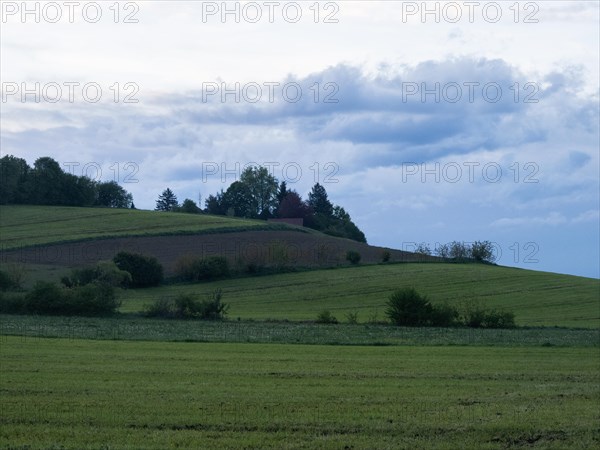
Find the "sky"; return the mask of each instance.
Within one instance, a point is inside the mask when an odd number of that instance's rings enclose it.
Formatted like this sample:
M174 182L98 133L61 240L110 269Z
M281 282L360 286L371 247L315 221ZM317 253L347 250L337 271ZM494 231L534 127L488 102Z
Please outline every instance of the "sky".
M599 3L595 1L490 2L320 1L227 2L177 1L98 2L0 2L1 153L25 158L30 165L40 156L52 156L66 171L104 181L115 180L133 194L138 209L153 209L158 195L169 186L180 199L201 200L234 182L246 165L266 165L275 177L305 197L315 181L324 185L333 203L344 206L371 244L412 251L419 242L434 247L449 241L491 240L500 265L600 278L600 94Z

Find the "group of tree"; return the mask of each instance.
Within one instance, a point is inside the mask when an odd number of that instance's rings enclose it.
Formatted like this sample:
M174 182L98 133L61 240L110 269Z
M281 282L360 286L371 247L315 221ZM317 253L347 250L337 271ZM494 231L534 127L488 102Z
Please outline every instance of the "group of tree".
M73 174L64 172L57 161L49 157L42 157L37 159L31 168L24 159L9 155L0 158L0 204L19 204L77 206L98 206L116 208L134 208L132 195L114 181L101 182L93 180L86 176L77 176Z
M206 197L204 213L266 220L270 218L302 218L304 225L331 235L347 238L366 243L365 235L354 223L349 215L343 207L332 204L324 187L318 183L313 186L305 201L294 189L288 189L285 181L280 182L263 167L247 167L242 173L239 180L232 183L226 190ZM180 206L176 196L171 189L166 188L156 202L156 210L181 212L198 213L203 211L192 200L186 199Z
M395 291L388 297L386 313L392 324L403 326L421 326L440 327L463 326L475 328L515 328L515 315L511 312L485 308L481 305L476 303L468 303L461 312L454 306L447 303L432 304L427 297L418 293L414 288L406 287Z
M496 259L496 255L494 251L494 243L487 241L475 241L471 243L456 241L444 244L439 244L433 253L427 243L422 243L418 244L414 252L418 254L426 255L430 255L434 254L442 258L459 262L475 261L480 262L493 263Z

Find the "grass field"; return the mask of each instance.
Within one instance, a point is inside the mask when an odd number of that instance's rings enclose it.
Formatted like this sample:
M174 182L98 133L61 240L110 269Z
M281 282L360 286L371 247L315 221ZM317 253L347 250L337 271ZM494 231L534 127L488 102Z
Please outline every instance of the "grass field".
M3 337L0 387L2 394L0 445L15 448L159 448L354 448L509 448L520 447L589 449L599 445L600 363L596 349L464 347L355 347L260 344L213 344L70 340Z
M385 303L390 293L397 287L413 286L420 292L429 296L434 303L446 301L459 306L466 301L479 301L486 307L504 309L515 312L517 324L531 326L600 327L600 281L581 277L478 264L410 263L341 268L228 280L200 284L164 286L159 288L123 291L121 312L140 312L145 305L162 296L170 296L182 293L197 293L201 296L216 288L222 288L224 301L230 305L229 316L235 319L315 320L320 310L329 309L342 322L348 312L358 312L358 322L366 322L370 319L385 320Z
M90 208L45 206L11 206L1 205L0 210L0 228L2 232L2 249L6 250L19 247L72 241L103 237L132 236L141 236L214 231L219 229L224 230L258 228L267 226L264 221L233 218L222 216L198 215L179 213L162 214L151 211L107 208Z

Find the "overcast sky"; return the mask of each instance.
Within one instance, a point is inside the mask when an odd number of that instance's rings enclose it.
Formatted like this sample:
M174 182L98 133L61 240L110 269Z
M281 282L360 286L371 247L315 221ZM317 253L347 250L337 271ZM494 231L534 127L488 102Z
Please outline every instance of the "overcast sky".
M224 10L222 2L25 2L1 2L1 152L25 158L31 164L40 156L53 156L66 170L104 180L116 179L132 194L137 208L154 209L156 197L168 186L182 199L197 200L228 186L247 163L268 165L279 180L285 180L304 197L316 180L324 184L332 201L345 207L371 244L411 250L415 243L427 242L433 250L437 242L487 240L496 243L499 264L599 278L599 119L599 3L595 1L509 2L395 2L391 1L227 2Z

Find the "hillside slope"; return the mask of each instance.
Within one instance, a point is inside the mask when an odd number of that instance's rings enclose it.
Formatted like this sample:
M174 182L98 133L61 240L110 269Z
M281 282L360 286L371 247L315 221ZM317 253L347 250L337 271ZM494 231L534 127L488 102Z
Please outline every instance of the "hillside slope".
M117 209L33 206L0 206L0 218L1 260L8 262L17 262L45 266L78 267L109 259L122 250L155 256L163 265L167 276L172 275L178 259L186 254L201 257L218 254L227 257L232 265L251 264L258 266L280 265L309 267L314 266L329 267L347 263L345 257L348 250L359 251L363 261L368 263L381 262L383 250L388 250L392 261L436 260L436 258L395 250L376 247L350 240L329 236L314 230L279 223L273 224L258 220L249 220L220 216Z
M600 280L513 268L476 264L422 263L372 265L228 280L217 282L163 287L149 290L125 291L122 311L141 311L144 305L164 296L173 296L183 292L203 295L217 288L222 288L225 302L230 304L230 317L247 319L314 320L320 311L328 309L341 321L345 321L347 312L358 312L358 322L366 322L370 319L385 320L385 303L390 293L398 287L412 286L436 303L447 302L461 307L466 302L478 302L487 307L514 311L518 325L537 326L562 326L596 328L600 326Z
M0 225L2 249L6 250L18 247L77 241L105 237L162 235L168 234L196 233L222 230L264 228L281 229L282 225L267 225L265 221L234 218L222 216L175 213L166 213L151 211L124 209L15 205L1 205L0 210Z

